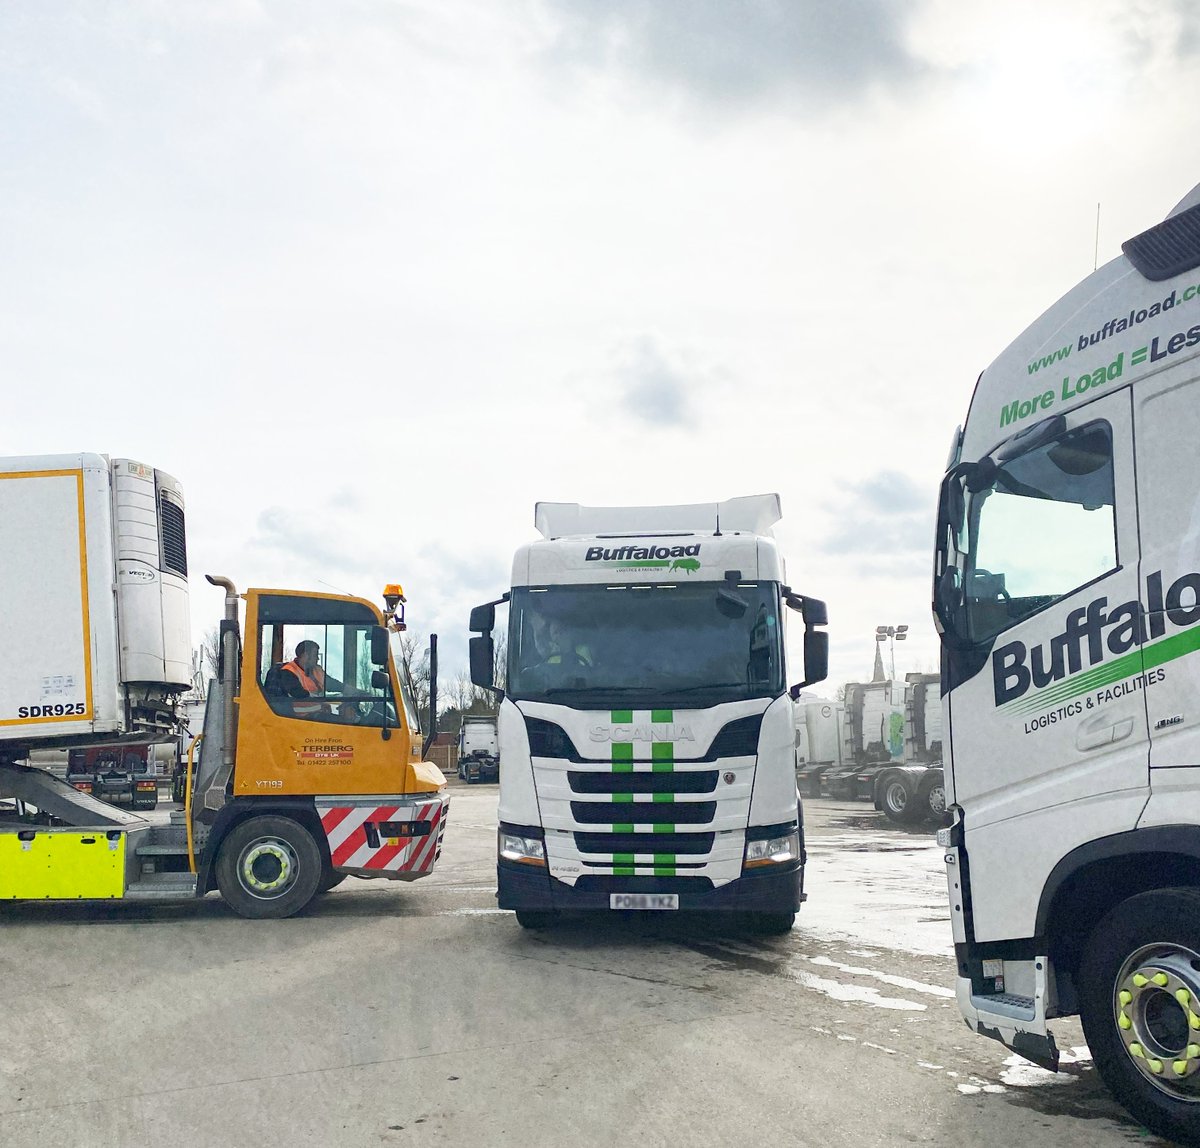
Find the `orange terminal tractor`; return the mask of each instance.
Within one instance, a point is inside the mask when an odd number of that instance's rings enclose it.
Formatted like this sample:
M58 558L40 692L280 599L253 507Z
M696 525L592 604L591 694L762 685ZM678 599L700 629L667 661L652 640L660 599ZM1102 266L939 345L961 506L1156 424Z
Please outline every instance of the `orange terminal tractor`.
M418 717L405 667L391 641L404 629L404 596L399 585L385 588L386 611L361 598L254 588L241 595L226 577L208 577L225 591L218 674L209 687L202 735L190 747L184 810L163 826L79 792L46 771L0 761L0 899L138 899L201 896L215 888L235 911L248 918L287 918L348 876L413 881L431 872L439 856L448 803L445 777L435 765L424 761Z

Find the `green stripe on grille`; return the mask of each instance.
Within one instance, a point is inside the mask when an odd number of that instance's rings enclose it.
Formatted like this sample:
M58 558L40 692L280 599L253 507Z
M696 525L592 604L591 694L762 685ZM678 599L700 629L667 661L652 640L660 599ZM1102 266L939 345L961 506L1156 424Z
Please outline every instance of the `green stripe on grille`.
M611 745L611 760L614 773L626 773L633 772L633 753L634 747L632 742L618 742Z
M635 831L635 827L633 823L613 823L613 832L618 833L632 833Z
M660 742L652 744L651 751L654 772L673 772L674 760L674 742Z
M669 853L657 853L653 855L655 865L667 865L674 866L676 862L676 855Z
M617 865L613 865L613 876L635 876L635 869L633 866Z
M655 823L652 828L654 833L673 833L675 830L675 823Z
M633 719L633 710L612 710L610 714L612 724L631 724Z
M651 721L654 723L669 723L673 722L673 709L655 709L651 711Z
M631 853L613 854L613 865L627 865L632 866L635 861L635 855Z
M632 803L634 800L634 794L613 794L612 799L614 803Z
M670 793L654 793L652 797L653 803L662 803L666 804L673 803L673 799L674 795Z
M659 877L674 877L676 873L675 865L658 866L656 865L654 869L654 876Z

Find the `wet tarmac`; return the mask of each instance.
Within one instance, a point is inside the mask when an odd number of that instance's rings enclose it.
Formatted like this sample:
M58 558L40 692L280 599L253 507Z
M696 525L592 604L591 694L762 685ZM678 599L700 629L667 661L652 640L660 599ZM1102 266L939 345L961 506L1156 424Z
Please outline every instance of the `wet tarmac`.
M0 905L0 970L7 988L0 1055L0 1125L6 1146L64 1144L230 1144L286 1140L293 1145L341 1144L718 1145L752 1142L830 1146L897 1145L1158 1145L1122 1113L1096 1076L1076 1022L1055 1023L1065 1071L1049 1074L965 1028L953 997L954 966L941 856L931 826L897 828L862 802L806 800L808 900L790 934L769 939L702 915L652 914L572 919L553 929L526 931L495 904L495 786L454 786L445 850L435 875L410 887L351 879L290 922L247 922L213 898L167 905Z

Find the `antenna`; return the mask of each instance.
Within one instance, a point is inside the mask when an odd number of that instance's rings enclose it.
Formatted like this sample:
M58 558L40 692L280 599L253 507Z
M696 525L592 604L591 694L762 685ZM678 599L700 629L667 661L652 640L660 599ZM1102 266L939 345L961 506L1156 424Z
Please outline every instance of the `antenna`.
M1100 210L1101 206L1099 202L1097 203L1095 237L1094 260L1093 270L1095 271L1098 266L1098 248L1100 224Z
M720 526L720 513L719 508L716 512L716 527L714 536L718 537L722 536Z

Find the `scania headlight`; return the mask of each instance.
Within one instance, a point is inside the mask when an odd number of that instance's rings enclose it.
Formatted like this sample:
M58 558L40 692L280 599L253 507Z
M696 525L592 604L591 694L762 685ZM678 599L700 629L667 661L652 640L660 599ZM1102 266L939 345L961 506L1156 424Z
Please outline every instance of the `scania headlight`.
M543 840L500 831L498 835L498 848L500 859L545 867L545 853Z
M747 841L745 851L744 868L750 868L767 866L797 860L800 854L799 837L798 831L794 830L786 835L764 839Z

